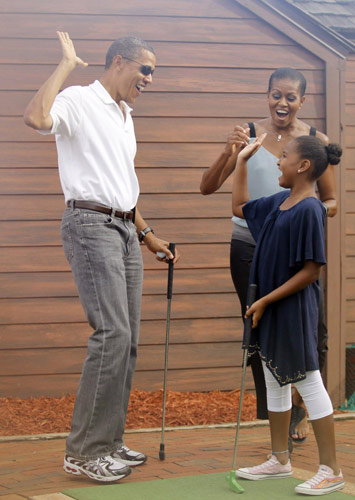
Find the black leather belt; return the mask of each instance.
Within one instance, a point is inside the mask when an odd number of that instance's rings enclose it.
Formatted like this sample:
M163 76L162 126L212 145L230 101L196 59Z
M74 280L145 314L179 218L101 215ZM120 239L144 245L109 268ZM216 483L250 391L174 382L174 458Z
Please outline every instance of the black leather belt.
M102 205L98 203L89 201L81 200L70 200L66 203L68 207L72 207L73 209L78 208L86 209L103 213L117 217L126 220L130 220L134 221L135 209L130 211L126 212L119 211L105 205Z

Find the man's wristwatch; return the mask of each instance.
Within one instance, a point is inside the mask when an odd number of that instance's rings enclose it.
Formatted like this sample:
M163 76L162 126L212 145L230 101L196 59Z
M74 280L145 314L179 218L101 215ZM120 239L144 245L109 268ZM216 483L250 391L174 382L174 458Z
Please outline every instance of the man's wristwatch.
M151 227L147 227L145 228L139 232L138 239L139 237L139 242L142 242L147 234L150 232L152 232L154 235L154 231Z
M326 216L327 218L329 211L329 206L324 203L322 203L323 206L325 210Z

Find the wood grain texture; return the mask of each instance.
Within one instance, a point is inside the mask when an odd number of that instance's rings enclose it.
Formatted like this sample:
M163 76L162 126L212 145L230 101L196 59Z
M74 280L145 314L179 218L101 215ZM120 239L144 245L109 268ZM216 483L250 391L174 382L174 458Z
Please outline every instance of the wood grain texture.
M346 256L344 264L344 269L347 279L352 278L350 279L355 278L355 257L353 256Z
M355 214L353 213L348 213L345 218L345 230L347 235L354 235L355 233Z
M160 68L164 66L175 67L228 68L263 68L270 69L270 61L277 57L279 66L285 66L292 58L294 66L303 70L308 69L323 69L322 61L298 46L288 45L283 41L278 45L271 45L251 43L231 44L226 43L220 44L209 43L167 42L154 42L153 47L157 57L157 68L153 80L159 79ZM60 45L56 39L46 41L46 51L43 50L43 40L32 39L29 44L24 44L22 40L5 39L2 44L4 48L0 55L0 64L34 64L49 65L61 58ZM99 66L104 64L105 58L110 42L98 40L75 40L76 53L91 66ZM252 52L253 58L249 57Z
M44 0L37 0L33 5L29 6L27 0L18 0L16 4L16 13L39 13L90 14L100 15L105 14L135 15L138 13L142 16L160 16L167 15L177 17L181 16L194 17L201 17L253 18L256 17L233 0L205 0L201 2L198 0L181 0L178 2L167 2L164 0L154 0L154 2L148 3L143 0L135 0L131 2L118 2L114 0L106 0L103 2L100 0L87 0L81 3L77 2L74 3L70 0L64 0L58 4L53 4ZM14 3L10 0L2 0L1 12L10 13L14 12Z
M293 40L256 18L252 20L250 14L243 18L210 18L206 17L202 20L191 17L191 11L189 16L178 18L170 15L158 16L150 16L147 23L147 17L136 12L134 15L121 15L117 10L111 15L96 14L94 20L91 14L83 13L79 15L66 13L62 14L56 13L37 13L32 15L17 13L2 14L0 20L0 30L3 37L14 38L19 40L40 38L43 45L49 40L56 40L56 30L69 32L74 41L82 39L93 41L104 41L108 44L119 36L129 36L133 33L140 37L153 43L159 41L174 42L237 43L263 43L273 45L285 44L291 45Z
M345 252L346 256L351 256L355 257L355 234L353 235L346 235L345 240Z
M351 104L349 105L355 104L355 83L352 82L352 83L346 85L345 92L345 101L346 105Z
M44 348L24 351L18 349L14 351L9 350L0 357L0 376L8 375L49 374L61 374L80 373L86 353L86 348L58 348L54 350ZM169 369L206 368L216 368L240 366L242 358L242 350L239 342L222 342L217 344L212 343L181 345L183 344L172 344L169 350ZM140 346L137 364L137 371L164 370L164 344L155 346Z
M200 194L200 183L204 170L195 168L179 168L171 167L169 168L136 168L136 172L138 177L141 191L142 194L176 193L191 193ZM22 169L18 168L14 169L0 169L0 195L20 194L50 195L63 193L60 184L58 170L55 166L54 168L31 169L27 168ZM232 177L227 181L218 192L229 193L229 202L231 197L232 185ZM201 202L204 200L201 195Z
M346 300L349 300L354 301L355 299L355 278L348 278L346 281L345 290L346 288Z
M264 93L271 73L280 65L270 65L266 68L220 68L192 67L160 67L158 72L154 79L154 86L146 92L154 91L167 92L211 92L211 82L213 82L213 91L229 93ZM20 65L2 64L3 73L0 82L0 90L16 89L21 91L28 90L36 91L55 69L56 65ZM91 65L85 69L78 68L69 76L64 87L75 85L88 85L101 76L104 66ZM313 70L300 68L307 80L307 94L324 94L324 72L320 69Z
M170 165L177 167L208 167L222 151L224 144L216 144L203 143L199 144L179 143L138 143L138 149L136 157L136 167L166 167ZM27 143L17 142L15 147L13 144L0 141L0 168L40 168L57 167L57 158L55 142L37 142L38 134L33 133L34 142ZM227 139L225 136L223 142Z
M235 118L216 118L212 119L203 117L199 118L171 117L137 117L135 120L135 132L138 140L142 142L167 142L171 143L180 142L202 143L221 142L225 142L229 132L234 129L236 122ZM38 142L53 142L53 137L49 135L39 135L25 125L22 118L14 117L0 117L0 132L4 140L10 142L38 140ZM309 124L315 126L319 131L324 131L325 122L321 119L313 118L308 120ZM244 123L248 121L248 117L241 117L239 122ZM249 121L255 121L257 117L249 117ZM355 126L353 133L355 137Z
M228 118L234 118L238 125L241 117L250 117L265 118L268 114L268 108L266 96L266 87L262 93L238 93L237 88L235 93L224 93L208 92L204 93L192 92L156 92L152 86L151 90L145 93L142 98L134 103L133 117L191 117ZM9 91L2 90L0 94L0 115L22 117L28 103L35 93L34 91ZM307 96L305 102L298 114L301 119L306 120L316 118L325 118L324 98L323 94L312 94ZM349 107L349 126L353 115L350 105Z
M59 396L76 392L78 385L80 374L61 374L59 375L5 376L0 378L0 397L5 397L11 394L15 397L25 398L44 395L53 396ZM239 367L177 370L168 370L168 389L178 391L200 391L223 390L233 390L240 387L242 369ZM136 371L133 382L133 387L142 390L152 391L161 389L163 386L163 379L164 375L163 370L157 370L155 371ZM253 389L253 383L251 379L251 371L247 370L246 389L250 390Z
M66 260L63 250L61 246L53 247L4 247L0 249L0 272L48 272L69 271L69 265ZM216 244L212 243L186 244L188 245L180 244L176 237L167 239L171 241L175 240L183 257L179 267L186 269L195 269L212 267L214 268L229 267L229 246L230 232L228 235L224 235L225 242ZM142 248L145 269L160 269L164 268L163 263L157 261L154 255L145 248ZM208 227L211 231L211 225L209 220ZM220 233L217 234L221 237Z
M351 148L353 151L355 144L355 126L347 126L346 129L345 145L347 148Z
M355 164L350 163L346 164L350 167L345 170L345 174L346 188L349 193L349 200L347 197L347 202L349 203L353 201L354 197L355 187ZM350 210L346 210L349 211L355 211L355 210L351 210L350 206Z
M182 218L186 219L197 218L216 218L231 217L231 199L229 194L220 194L208 197L204 197L197 193L184 193L177 196L174 194L162 194L142 194L139 199L139 208L145 219L149 220ZM60 220L65 207L63 195L45 195L37 196L18 194L20 195L3 195L0 199L0 220Z
M60 242L60 221L64 206L58 175L54 137L44 137L25 127L22 116L28 101L53 70L61 55L55 32L59 28L71 33L79 54L91 64L87 69L78 69L65 81L65 86L90 83L102 74L104 55L110 43L118 35L137 34L151 43L157 54L157 66L153 84L133 107L138 147L136 166L142 190L139 208L158 236L178 244L183 259L175 268L169 360L169 388L180 390L234 389L240 384L242 323L239 305L229 274L229 245L231 233L231 178L216 194L205 197L199 193L199 183L203 172L223 150L226 136L235 125L268 116L265 93L269 76L275 68L291 64L302 71L307 79L307 99L299 114L300 118L324 131L327 116L325 101L325 63L288 36L233 0L181 0L177 2L133 0L129 2L109 0L102 2L96 0L51 2L40 0L35 2L3 0L0 13L0 29L2 38L0 94L0 321L0 395L58 395L76 390L90 330L86 322ZM152 390L162 387L166 309L166 268L143 247L145 274L139 361L133 387ZM347 203L347 276L355 278L355 267L351 245L355 230L352 219L353 202L351 194ZM354 104L352 84L354 68L350 65L347 69L347 99ZM349 280L347 288L349 322L352 317L353 286ZM347 122L347 144L351 148L353 120L351 110ZM348 192L352 192L352 172L347 172ZM248 387L252 386L248 369Z
M66 271L62 272L56 272L0 273L0 298L58 297L76 297L77 293L71 272ZM192 294L201 292L206 293L214 293L233 292L234 290L229 270L228 268L216 269L182 269L176 268L174 274L174 294ZM167 283L167 269L162 265L160 269L146 270L144 276L143 295L165 295Z
M180 245L183 244L199 244L204 245L218 243L226 243L230 241L232 226L231 218L229 217L212 221L208 218L201 219L193 218L186 223L186 218L178 219L172 221L168 219L146 219L146 222L154 226L155 233L168 240L176 242ZM61 246L60 227L60 223L58 220L52 221L48 220L36 221L19 221L0 221L0 229L2 236L0 240L0 247L42 247ZM3 256L9 250L0 251ZM179 265L184 265L185 257Z
M349 322L355 322L355 300L347 300L346 303L346 320Z
M346 213L349 214L354 214L355 212L355 191L347 191L346 194L346 201L345 205Z
M348 345L355 344L355 322L352 322L348 321L346 325L346 342Z
M345 75L345 81L347 84L350 83L355 83L355 61L351 54L349 57L346 64Z
M0 339L3 350L16 349L36 349L43 348L54 349L58 347L63 348L86 347L92 331L87 322L78 322L74 323L66 323L44 324L39 323L25 324L2 325L0 331ZM170 327L169 344L211 343L218 342L242 342L243 326L241 318L234 318L214 318L172 319ZM161 320L141 321L139 345L165 345L166 325L166 319Z
M54 323L79 322L85 321L85 316L79 300L75 297L48 297L44 298L36 298L0 299L0 324ZM171 319L213 318L218 317L223 318L240 316L240 307L236 300L235 292L218 294L214 293L206 294L201 293L192 295L188 294L181 294L174 296L174 303L172 308ZM166 315L166 301L163 296L148 295L143 297L141 314L142 320L151 320L164 319Z

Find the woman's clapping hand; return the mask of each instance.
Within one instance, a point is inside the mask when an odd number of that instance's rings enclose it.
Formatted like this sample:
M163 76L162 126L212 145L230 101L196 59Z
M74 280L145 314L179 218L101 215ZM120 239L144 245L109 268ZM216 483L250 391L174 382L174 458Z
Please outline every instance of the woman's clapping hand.
M249 127L245 128L240 126L236 126L230 134L228 135L225 150L225 152L231 155L239 152L243 148L248 145L249 141Z
M241 160L243 160L247 161L257 152L265 138L267 134L266 132L258 137L256 137L254 141L243 148L240 152L238 156Z

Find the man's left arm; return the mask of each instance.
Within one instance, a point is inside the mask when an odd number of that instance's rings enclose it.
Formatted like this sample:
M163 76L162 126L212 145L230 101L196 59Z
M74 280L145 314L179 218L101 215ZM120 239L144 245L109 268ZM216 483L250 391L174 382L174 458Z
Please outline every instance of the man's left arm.
M135 223L137 230L138 237L141 235L140 239L147 247L150 251L156 255L157 252L162 252L166 255L166 259L156 256L156 259L160 261L167 261L172 258L175 264L180 258L179 252L175 248L175 256L170 252L169 248L169 242L156 237L152 230L149 231L144 234L144 230L150 226L145 222L138 209L136 207Z

